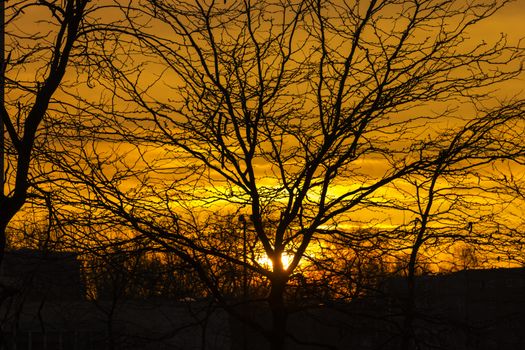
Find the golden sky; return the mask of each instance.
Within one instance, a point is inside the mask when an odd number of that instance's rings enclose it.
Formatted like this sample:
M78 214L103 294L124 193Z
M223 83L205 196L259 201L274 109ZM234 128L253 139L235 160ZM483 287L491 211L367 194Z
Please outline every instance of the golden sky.
M514 43L521 37L525 35L524 23L525 23L525 0L519 0L513 2L501 11L492 17L486 20L472 31L472 40L477 41L485 40L488 42L495 40L502 32L507 34L509 38L509 42ZM384 172L377 160L369 158L355 163L362 167L364 173L372 174L374 171L380 174ZM522 79L504 85L499 87L498 94L504 95L509 94L516 94L522 90L524 81ZM29 29L42 33L46 25L34 22L35 14L33 12L26 20L19 23ZM369 212L365 214L359 212L358 214L363 221L377 219L376 223L385 225L392 224L397 224L398 222L393 223L378 217L377 212ZM173 94L173 92L166 88L166 84L159 84L159 90L154 92L163 98L172 97L168 94ZM256 165L257 169L261 174L267 175L271 174L267 167L259 161ZM20 71L19 77L32 76L33 71L27 69ZM334 193L338 191L344 192L343 184L337 184L334 189ZM272 184L272 180L266 177L262 183L270 187ZM157 174L156 176L161 179L167 178L171 174ZM214 189L219 190L222 184L216 183ZM152 75L151 72L144 72L144 77L148 80L148 74ZM72 72L71 70L68 79L73 79ZM98 91L96 90L84 89L83 91ZM380 215L385 216L383 211ZM152 152L151 156L155 156ZM218 203L222 205L225 203Z

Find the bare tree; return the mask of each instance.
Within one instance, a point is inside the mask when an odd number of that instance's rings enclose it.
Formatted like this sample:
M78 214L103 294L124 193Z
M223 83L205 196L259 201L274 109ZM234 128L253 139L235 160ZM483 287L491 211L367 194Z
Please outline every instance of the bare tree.
M410 246L410 258L407 265L407 278L408 290L406 310L404 342L403 347L408 349L410 341L415 340L412 325L415 315L415 303L416 295L415 284L416 264L418 256L422 250L432 248L437 251L458 242L465 243L483 244L485 224L478 225L494 215L494 207L499 201L498 197L487 195L483 190L487 184L481 184L478 172L498 160L517 159L523 156L524 149L521 145L521 131L523 127L523 104L516 104L511 109L501 108L488 112L485 116L468 123L461 129L446 136L449 140L444 139L438 142L439 153L438 162L426 170L431 172L418 178L417 174L413 174L414 196L405 196L405 198L415 198L416 205L405 204L404 208L414 208L413 233L413 242Z
M478 246L478 251L487 258L491 266L510 267L525 266L525 257L523 247L525 240L524 233L522 203L524 198L523 157L518 157L495 163L490 168L480 174L480 180L492 184L485 188L487 195L497 198L498 205L492 216L480 224L484 230L483 240L484 244ZM506 215L499 215L502 211Z
M2 162L6 167L1 169L3 175L2 188L0 199L0 262L4 252L6 241L6 228L28 199L37 193L33 189L39 182L35 169L47 171L52 169L34 163L37 155L34 150L44 144L53 142L42 129L42 123L46 118L51 122L56 113L66 112L67 101L58 102L57 95L61 96L61 89L81 91L80 84L89 70L86 65L93 45L90 41L94 39L93 33L101 23L97 11L100 5L86 0L68 0L66 1L18 1L7 4L5 10L5 50L7 58L3 65L5 76L5 100L0 109L0 114L7 133L6 141L1 150ZM68 66L77 66L75 78L65 80Z
M63 206L85 207L90 218L109 218L177 254L194 268L215 299L226 302L206 264L221 260L257 274L270 283L266 298L273 321L266 333L272 349L283 349L287 338L287 287L305 255L314 254L323 237L345 233L353 226L385 224L389 219L383 204L392 200L388 189L412 174L438 179L452 161L465 169L495 158L490 151L503 147L498 157L511 156L521 145L515 140L505 142L508 123L522 130L523 101L516 99L497 104L486 91L517 76L522 70L523 50L502 36L489 43L468 40L469 30L498 11L507 1L454 2L446 0L368 1L364 2L314 1L262 1L192 2L146 1L124 10L129 22L128 51L115 53L119 64L106 61L99 80L110 90L111 99L80 98L79 123L88 122L73 129L54 125L59 142L53 146L71 151L47 154L64 171L61 179L54 179L53 188L69 195ZM209 219L218 213L243 217L231 235L248 230L250 242L237 251L209 240ZM425 182L424 189L429 191L428 203L415 212L427 221L435 181ZM415 256L426 228L422 223L416 230ZM260 263L258 252L271 261L270 266ZM86 185L83 191L70 187L67 182ZM481 103L496 105L489 109L480 108ZM133 67L128 64L134 58L139 64Z
M55 140L47 133L44 124L52 125L57 115L69 112L72 101L65 92L79 94L84 93L93 72L92 64L97 62L96 58L100 53L97 46L97 39L107 34L109 22L117 28L119 22L107 15L111 4L86 0L22 0L9 2L3 1L2 33L5 37L1 67L2 81L0 115L2 123L2 140L0 152L1 161L0 192L0 264L4 255L9 227L23 208L28 201L36 203L42 208L50 207L49 196L42 182L46 178L39 176L53 171L53 166L42 163L41 150ZM50 212L38 215L44 220L53 221ZM48 235L43 244L50 243ZM47 235L54 228L48 226ZM32 242L24 242L23 246L28 246ZM20 225L10 232L20 230ZM0 337L0 343L3 347L3 337ZM3 297L9 296L3 292Z

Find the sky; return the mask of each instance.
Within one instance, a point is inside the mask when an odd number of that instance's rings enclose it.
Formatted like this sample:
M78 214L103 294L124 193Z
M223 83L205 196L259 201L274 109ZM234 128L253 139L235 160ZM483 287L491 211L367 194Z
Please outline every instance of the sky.
M511 42L517 41L520 36L525 36L525 31L523 25L525 22L525 0L520 0L512 3L506 8L499 13L484 22L484 24L478 26L477 28L472 34L474 40L493 40L502 32L507 33ZM519 81L516 81L500 89L498 93L504 94L507 92L517 93L523 85L523 80ZM34 25L34 23L27 23L28 27ZM44 27L41 23L39 27Z

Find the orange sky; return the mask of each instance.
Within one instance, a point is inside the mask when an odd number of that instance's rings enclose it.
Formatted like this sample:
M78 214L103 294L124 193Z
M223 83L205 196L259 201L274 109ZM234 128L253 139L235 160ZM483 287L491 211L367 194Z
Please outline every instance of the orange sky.
M507 33L511 42L515 42L520 37L525 35L525 0L519 0L513 2L501 11L492 17L484 21L473 33L473 39L482 40L493 40L502 32ZM522 89L524 81L516 81L506 85L499 90L500 94L517 93ZM377 170L379 167L370 159L366 160L371 163L370 168ZM33 23L28 23L27 26L37 26ZM261 172L264 172L264 166L260 165ZM166 88L164 91L169 92ZM35 27L30 27L34 29Z

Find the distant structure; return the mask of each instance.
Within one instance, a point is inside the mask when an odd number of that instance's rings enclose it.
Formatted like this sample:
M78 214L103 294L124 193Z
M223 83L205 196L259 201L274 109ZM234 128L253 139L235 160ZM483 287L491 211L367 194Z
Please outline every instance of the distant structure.
M415 290L415 298L416 318L414 324L414 332L422 349L431 348L478 350L525 349L525 268L499 268L495 269L474 269L442 274L416 277ZM395 335L395 329L403 323L403 308L408 294L406 280L402 277L386 279L382 289L387 304L385 308L389 320L394 326L388 326L393 331L390 336ZM396 345L384 349L396 348Z
M473 311L486 305L493 304L500 304L497 310L493 310L488 313L485 309L483 315L490 317L493 312L501 312L507 310L515 310L516 303L525 303L525 268L498 268L496 269L472 269L443 274L420 276L416 278L416 303L420 308L443 306L447 305L447 309L455 308L455 314L462 313L464 317L469 318L468 307ZM393 298L403 299L406 294L407 284L404 277L389 278L384 282L383 290Z
M135 299L131 298L87 300L81 276L82 266L76 253L66 252L45 252L33 250L8 251L0 270L3 298L0 307L0 323L7 342L7 350L169 350L173 349L196 350L267 350L269 345L261 333L250 329L208 300L181 300L165 298ZM477 350L510 350L525 349L525 268L467 270L445 274L422 276L416 278L414 333L418 349ZM289 318L287 350L309 350L320 349L399 350L403 333L404 307L408 296L406 278L399 276L386 278L372 293L351 302L327 302L292 313ZM263 326L271 319L264 305L252 304L249 310L251 320Z
M226 313L219 310L211 312L208 302L181 302L177 300L131 300L125 299L87 300L85 291L86 287L81 278L82 265L75 252L51 252L27 249L7 251L0 268L0 323L5 343L0 345L0 349L17 350L168 350L176 349L193 350L230 350L228 320Z
M59 300L83 300L85 293L85 289L84 284L81 280L81 267L78 258L78 254L71 252L54 252L26 249L6 251L2 264L0 266L0 286L3 290L3 294L13 294L21 293L26 301L46 300L48 301Z
M413 324L415 345L407 350L417 349L422 350L440 349L447 350L510 350L525 349L525 268L489 269L467 270L444 274L416 276L415 313ZM408 294L406 278L401 276L386 277L382 284L367 295L348 303L326 302L322 306L301 311L290 316L288 332L301 343L290 341L286 350L311 350L315 349L404 350L402 345L405 310ZM269 346L263 337L251 332L248 350L266 350ZM232 329L233 350L243 350L239 341L242 328L238 325Z

